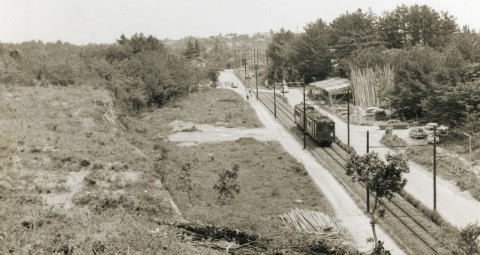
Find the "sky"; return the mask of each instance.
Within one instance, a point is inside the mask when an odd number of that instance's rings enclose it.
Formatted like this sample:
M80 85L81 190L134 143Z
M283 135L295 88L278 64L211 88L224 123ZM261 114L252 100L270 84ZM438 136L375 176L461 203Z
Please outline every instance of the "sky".
M128 37L136 33L155 36L159 39L178 39L189 36L200 37L230 33L249 34L260 32L277 31L283 27L294 32L302 32L305 25L320 18L328 23L338 16L347 12L355 11L359 8L366 10L370 9L377 14L392 10L398 5L426 4L438 11L446 11L455 17L460 27L467 25L476 30L480 30L480 0L461 1L445 0L304 0L0 0L0 42L20 42L34 40L49 42L61 41L81 45L92 43L113 43L122 33Z

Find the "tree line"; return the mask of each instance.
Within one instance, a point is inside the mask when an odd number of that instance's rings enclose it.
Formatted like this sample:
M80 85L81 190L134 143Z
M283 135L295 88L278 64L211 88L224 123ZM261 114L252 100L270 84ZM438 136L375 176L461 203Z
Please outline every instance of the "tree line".
M186 50L176 51L152 35L135 34L128 38L124 35L120 36L114 44L91 44L84 46L79 46L59 41L52 43L46 43L39 41L32 41L15 44L0 43L0 83L23 86L39 86L56 85L60 86L83 85L89 85L109 88L117 98L117 105L127 112L136 113L148 107L161 106L174 99L185 95L195 89L196 84L214 79L216 72L220 69L220 65L212 64L210 68L193 68L188 63L189 58L203 55L207 59L214 61L216 56L224 49L219 46L207 54L198 41L193 43L193 54L189 43Z
M480 59L480 35L467 27L459 28L454 17L446 12L439 12L425 5L400 5L393 10L377 15L370 10L366 11L359 10L340 15L329 24L321 19L306 25L302 33L296 34L285 29L275 32L267 49L267 54L272 63L268 75L270 80L280 81L284 79L288 81L298 81L304 79L307 83L329 77L349 77L353 68L367 68L380 69L388 65L394 68L394 86L381 96L390 99L392 107L398 115L406 119L415 119L441 123L460 128L472 134L480 134Z

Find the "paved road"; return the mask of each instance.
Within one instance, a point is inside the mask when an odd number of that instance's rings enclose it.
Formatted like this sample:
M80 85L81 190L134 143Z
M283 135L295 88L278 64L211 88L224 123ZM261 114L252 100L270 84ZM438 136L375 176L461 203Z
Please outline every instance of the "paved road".
M453 225L460 227L464 227L470 223L480 222L480 202L475 199L467 192L463 192L456 187L454 183L445 180L437 176L437 210L444 219ZM428 207L433 209L433 179L432 172L415 163L410 162L410 173L404 175L408 180L405 190L419 200ZM359 154L366 153L366 131L368 130L370 134L370 142L371 150L376 152L383 157L388 153L395 153L384 146L379 142L385 131L380 129L376 126L360 126L350 125L350 143ZM329 112L319 109L335 121L336 125L336 134L342 142L347 143L347 124L342 120ZM291 89L287 96L290 105L294 105L304 101L301 89ZM408 136L408 130L394 130L394 134L396 134L403 138ZM407 141L426 144L425 140L412 141L407 137Z
M355 241L356 247L361 251L367 252L372 248L372 244L365 241L372 236L368 217L360 210L352 199L345 191L328 170L322 167L309 152L303 150L303 145L299 144L295 138L279 123L275 120L270 112L264 107L262 103L254 99L249 100L251 105L255 110L259 118L265 126L276 139L283 146L285 150L303 164L309 173L317 187L322 191L331 204L335 211L335 216L338 220L347 230ZM246 89L241 83L233 74L232 70L227 70L222 72L219 78L220 81L232 81L239 85L238 88L230 88L242 95L246 101L245 93ZM385 247L394 254L404 254L403 252L381 228L377 226L377 230L379 239L385 242Z

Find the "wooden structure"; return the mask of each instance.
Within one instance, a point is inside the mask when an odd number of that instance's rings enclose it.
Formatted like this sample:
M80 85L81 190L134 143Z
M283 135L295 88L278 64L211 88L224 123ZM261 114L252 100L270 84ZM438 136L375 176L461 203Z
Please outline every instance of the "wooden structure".
M322 98L326 100L330 105L335 104L336 101L345 99L349 92L351 88L351 84L348 79L338 78L333 78L311 83L309 85L315 88L314 94L318 94Z

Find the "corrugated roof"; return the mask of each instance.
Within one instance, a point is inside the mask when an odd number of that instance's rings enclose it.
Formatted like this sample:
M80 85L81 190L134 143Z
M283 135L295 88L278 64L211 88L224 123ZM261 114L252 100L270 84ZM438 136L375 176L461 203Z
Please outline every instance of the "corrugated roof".
M333 78L325 80L319 81L318 81L308 84L324 90L332 94L339 93L345 93L347 89L351 88L351 84L348 79L337 78Z

